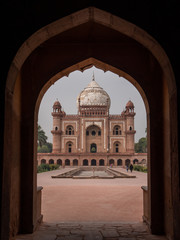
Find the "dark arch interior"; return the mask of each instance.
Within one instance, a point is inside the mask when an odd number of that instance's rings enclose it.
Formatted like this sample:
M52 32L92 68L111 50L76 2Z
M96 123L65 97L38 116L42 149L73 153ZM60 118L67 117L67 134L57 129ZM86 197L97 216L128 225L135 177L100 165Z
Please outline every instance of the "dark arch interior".
M93 56L94 58L123 71L130 75L137 81L144 91L147 97L150 108L152 119L156 118L156 124L154 121L150 121L151 125L150 128L153 133L151 136L151 153L153 157L151 161L156 162L156 169L158 169L159 174L153 176L153 181L159 184L160 189L158 198L161 199L163 195L163 188L160 187L163 183L163 179L159 176L163 175L161 167L163 163L163 151L159 150L157 155L156 143L157 138L159 146L163 146L163 125L161 124L163 120L163 115L159 114L157 120L157 109L162 109L163 101L162 83L163 81L161 69L157 61L146 48L142 47L138 42L112 29L94 22L89 22L66 31L40 45L30 56L26 61L22 69L22 79L27 80L22 82L21 86L24 91L22 91L22 121L26 122L27 108L28 110L28 117L34 119L34 111L36 102L40 92L49 79L62 70L86 59ZM156 205L158 209L158 216L153 211L154 217L155 215L153 223L162 222L162 217L163 207L159 200ZM25 143L22 153L25 157L29 156L27 160L30 164L32 154L30 146ZM22 132L26 132L29 127L25 123L22 127ZM28 198L23 205L25 209L29 203ZM23 142L26 142L26 133L21 138ZM157 84L155 89L151 79ZM32 140L27 143L33 145L33 137ZM32 79L30 72L34 73ZM155 129L158 125L158 131Z

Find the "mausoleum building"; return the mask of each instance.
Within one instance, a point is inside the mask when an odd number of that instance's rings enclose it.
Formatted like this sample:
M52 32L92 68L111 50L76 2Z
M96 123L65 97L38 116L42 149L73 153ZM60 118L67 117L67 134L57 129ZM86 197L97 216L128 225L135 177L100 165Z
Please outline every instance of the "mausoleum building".
M111 106L111 100L108 94L95 80L93 75L92 80L86 88L81 92L77 98L77 103L78 113L75 115L65 113L62 109L60 102L56 101L53 106L53 110L52 114L53 120L53 128L51 132L53 136L53 148L52 153L38 153L38 164L47 163L51 164L56 163L63 166L107 166L111 165L116 166L124 166L133 163L142 162L146 163L147 159L147 153L135 153L134 148L134 137L136 132L134 126L134 118L135 116L134 105L132 101L128 101L123 112L117 115L109 114L110 104Z

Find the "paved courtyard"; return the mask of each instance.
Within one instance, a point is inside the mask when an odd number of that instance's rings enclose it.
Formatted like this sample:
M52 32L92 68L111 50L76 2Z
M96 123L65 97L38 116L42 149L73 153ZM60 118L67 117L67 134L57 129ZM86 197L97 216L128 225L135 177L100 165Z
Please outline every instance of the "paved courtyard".
M142 221L143 208L142 207L142 192L141 185L147 185L147 174L138 172L129 173L129 175L136 175L136 178L125 178L103 179L91 179L51 178L51 176L57 175L61 172L69 171L71 169L69 168L38 174L38 186L43 186L42 199L42 210L44 222L51 223L56 223L60 221L83 222L118 222L116 221L125 222L137 222ZM115 168L119 169L126 174L126 170L121 168Z
M148 232L146 225L142 221L142 185L147 185L147 174L138 172L127 173L132 175L136 175L136 178L93 179L75 179L51 178L51 177L70 170L72 168L66 168L58 170L38 174L38 186L43 186L42 199L42 203L43 223L34 234L24 235L19 235L16 240L85 240L137 240L161 240L159 239L165 240L165 237L152 235ZM121 168L115 168L123 172L126 173L126 170Z

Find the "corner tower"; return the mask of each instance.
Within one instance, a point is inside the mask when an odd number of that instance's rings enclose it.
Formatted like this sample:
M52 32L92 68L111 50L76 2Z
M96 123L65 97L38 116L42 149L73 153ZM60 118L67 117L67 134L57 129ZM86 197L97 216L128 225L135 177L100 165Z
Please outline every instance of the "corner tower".
M52 152L55 153L60 153L61 149L61 120L64 115L65 117L65 112L61 110L61 105L59 101L57 100L53 105L53 110L52 114L53 118L53 130L51 132L53 136L53 148Z
M134 118L135 114L134 109L134 105L132 101L128 101L128 103L126 105L126 109L124 113L126 117L126 148L127 152L132 153L134 153L134 136L136 132L134 129Z

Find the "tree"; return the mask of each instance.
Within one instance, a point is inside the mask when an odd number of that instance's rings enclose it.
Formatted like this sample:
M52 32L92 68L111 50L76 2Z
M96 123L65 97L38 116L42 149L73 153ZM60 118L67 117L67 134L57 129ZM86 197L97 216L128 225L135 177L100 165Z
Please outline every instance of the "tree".
M52 151L52 143L47 142L44 146L43 144L42 147L38 146L37 152L40 153L51 153Z
M48 149L48 152L51 153L52 151L52 143L47 142L46 145Z
M47 143L47 136L46 136L44 131L42 129L40 125L38 125L38 145L41 147Z
M147 151L147 138L145 137L141 138L140 138L138 142L139 143L135 143L135 152L140 153L146 153Z

